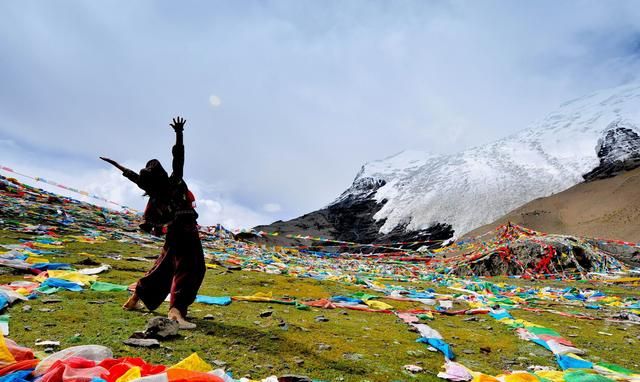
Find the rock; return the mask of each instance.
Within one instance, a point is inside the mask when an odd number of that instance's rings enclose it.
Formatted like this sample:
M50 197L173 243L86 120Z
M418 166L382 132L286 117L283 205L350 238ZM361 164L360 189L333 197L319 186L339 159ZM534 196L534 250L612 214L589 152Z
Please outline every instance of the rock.
M156 339L147 339L131 338L124 341L122 342L125 344L131 346L138 347L155 348L160 346L160 342Z
M588 240L589 243L604 251L608 252L619 260L630 265L634 267L640 267L640 256L638 256L638 252L636 247L630 246L620 245L614 242L610 242L597 240Z
M320 316L316 316L315 319L316 322L327 322L330 320L322 315L318 315Z
M309 377L296 375L284 375L277 378L278 382L311 382L313 381Z
M148 322L144 332L146 338L164 339L178 335L179 329L179 325L177 321L169 319L165 317L152 317Z
M208 314L204 316L203 319L206 320L212 320L214 319L214 315L210 314Z
M282 330L287 331L289 327L289 326L284 320L280 320L278 324L279 328Z
M485 326L485 329L488 330L493 330L493 327L489 326Z
M268 310L266 311L264 311L259 314L259 317L264 318L272 316L273 312L274 311Z
M22 308L22 309L24 312L28 312L32 310L32 307L29 305L24 305Z
M214 359L213 364L221 368L225 367L227 364L226 362L219 360L215 360Z
M462 352L465 354L474 354L474 351L469 349L464 349Z
M42 308L38 309L38 311L46 313L54 311L52 310L54 309L45 308Z
M299 357L296 357L293 359L296 364L300 366L300 365L304 364L305 360Z
M518 356L516 360L519 361L523 361L521 362L528 361L529 361L529 358L522 356L519 357Z
M415 357L421 357L425 355L425 354L423 351L419 350L408 350L407 353L407 355Z
M344 359L353 361L357 361L362 360L363 356L362 354L356 353L344 353L343 356Z
M24 326L24 330L26 331L30 331L32 330L31 326Z
M490 347L480 347L480 352L483 354L488 354L492 352L490 351L492 351Z
M599 140L596 148L598 157L600 161L599 165L589 172L582 176L586 182L612 177L621 172L631 170L640 166L640 136L633 129L623 126L625 124L620 121L615 121L608 126L603 135Z
M467 322L472 321L478 321L478 318L474 316L470 316L472 317L465 318L462 320Z
M419 366L415 365L404 365L403 368L407 371L411 373L418 373L423 371L423 368Z
M318 350L323 351L331 350L332 349L331 345L326 344L322 343L319 343L317 346Z

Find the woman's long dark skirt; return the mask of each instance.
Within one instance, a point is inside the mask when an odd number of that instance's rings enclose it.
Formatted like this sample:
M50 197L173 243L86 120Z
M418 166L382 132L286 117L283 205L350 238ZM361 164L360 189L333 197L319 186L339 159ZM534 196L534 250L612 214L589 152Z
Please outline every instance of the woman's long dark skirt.
M196 225L179 227L169 226L165 242L160 256L152 268L138 282L136 286L136 293L148 309L154 311L166 298L171 293L170 306L177 308L186 318L188 307L194 302L206 271L202 246Z

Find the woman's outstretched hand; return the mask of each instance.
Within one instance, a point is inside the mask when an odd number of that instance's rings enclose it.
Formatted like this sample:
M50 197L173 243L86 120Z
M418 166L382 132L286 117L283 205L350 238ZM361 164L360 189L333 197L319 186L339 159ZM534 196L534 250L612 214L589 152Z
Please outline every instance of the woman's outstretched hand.
M102 160L115 166L118 164L117 162L109 158L103 157L98 157Z
M98 157L102 160L108 163L109 163L114 166L121 170L123 170L123 168L120 164L113 160L109 158L103 157Z
M172 119L172 123L169 125L177 132L182 131L184 130L184 126L186 122L185 118L177 117Z

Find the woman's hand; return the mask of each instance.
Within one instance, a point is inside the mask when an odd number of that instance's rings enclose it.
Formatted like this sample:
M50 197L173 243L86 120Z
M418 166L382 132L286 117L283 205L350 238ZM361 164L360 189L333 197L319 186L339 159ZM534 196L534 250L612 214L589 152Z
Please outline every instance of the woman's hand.
M118 164L117 162L109 158L103 157L98 157L102 160L115 166L119 165Z
M186 122L185 118L177 117L172 119L172 123L169 125L177 132L181 131L180 132L184 130L184 126Z
M122 171L124 171L124 166L123 168L120 164L113 160L109 158L103 157L98 157L102 160L114 166Z

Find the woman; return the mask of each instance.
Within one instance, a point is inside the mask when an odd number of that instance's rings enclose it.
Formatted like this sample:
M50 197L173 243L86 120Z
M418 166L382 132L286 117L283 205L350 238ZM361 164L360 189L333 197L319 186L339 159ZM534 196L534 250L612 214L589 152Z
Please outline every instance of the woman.
M187 321L187 309L194 301L205 274L204 255L198 232L196 220L198 216L194 208L194 198L183 179L184 152L183 137L184 119L179 117L173 119L170 125L176 133L176 143L172 149L173 159L171 176L169 176L157 159L149 160L139 174L122 166L113 160L103 157L99 158L122 170L124 176L139 186L149 198L144 214L144 223L140 225L142 230L158 235L166 234L165 242L160 256L150 271L136 283L134 293L122 307L126 310L138 309L140 300L150 310L154 310L165 300L167 295L171 295L168 317L178 322L181 329L194 329L196 325Z

